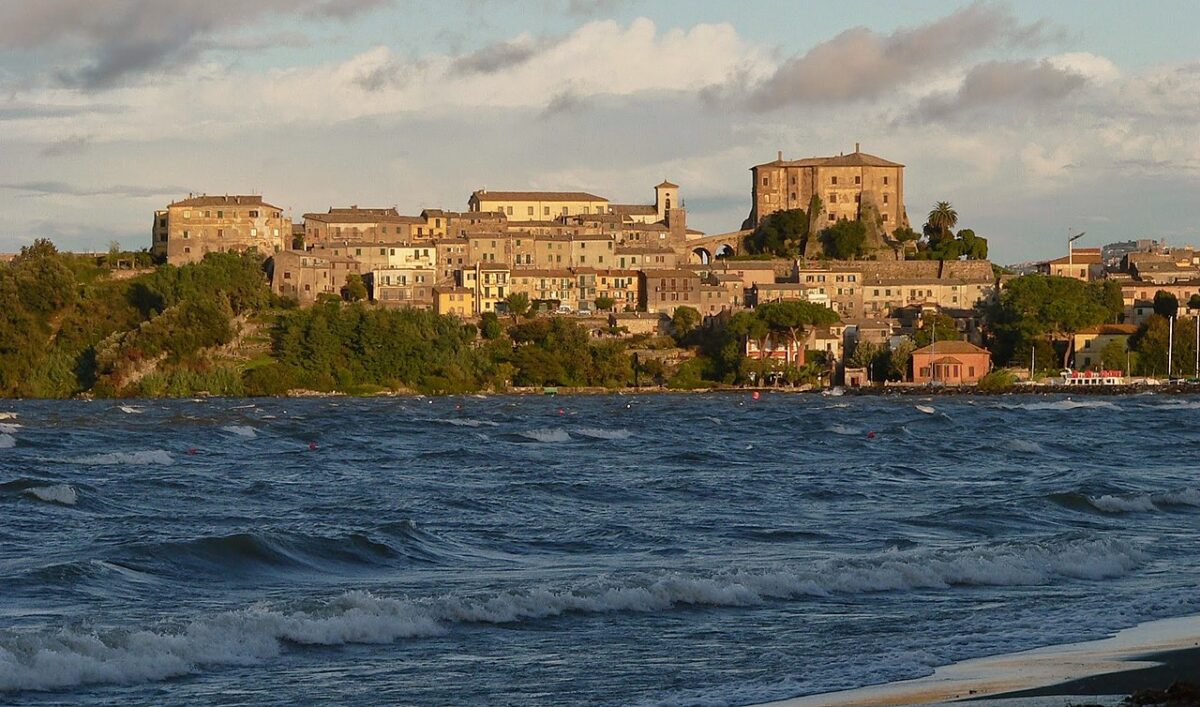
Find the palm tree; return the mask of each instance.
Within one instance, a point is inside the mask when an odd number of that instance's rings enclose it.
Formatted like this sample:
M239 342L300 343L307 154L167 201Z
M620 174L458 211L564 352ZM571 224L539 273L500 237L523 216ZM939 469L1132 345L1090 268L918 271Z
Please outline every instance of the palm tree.
M943 234L947 233L953 229L957 224L957 213L949 202L945 201L939 201L929 213L927 219L927 223L929 226Z

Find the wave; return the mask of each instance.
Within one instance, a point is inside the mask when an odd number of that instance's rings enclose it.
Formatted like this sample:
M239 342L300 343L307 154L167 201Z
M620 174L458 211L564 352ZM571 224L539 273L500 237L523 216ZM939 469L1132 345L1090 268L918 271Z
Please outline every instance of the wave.
M1152 494L1113 495L1108 494L1097 497L1088 496L1087 501L1098 510L1108 513L1123 513L1156 512L1165 507L1176 506L1200 506L1200 491L1192 489Z
M966 586L1018 586L1047 584L1061 578L1094 580L1124 575L1146 561L1144 555L1132 545L1112 540L1078 540L1057 543L1008 544L937 552L889 551L868 560L828 561L809 567L759 572L733 571L706 577L673 573L633 576L620 580L591 580L569 587L545 587L478 595L447 595L424 599L392 599L354 590L309 609L291 610L258 606L192 622L179 630L80 632L67 629L51 635L0 636L0 692L57 689L88 683L147 682L195 672L207 666L254 664L280 655L288 645L338 645L352 643L389 643L400 639L443 635L455 624L504 624L576 614L627 612L653 613L694 606L739 607L810 597Z
M1016 452L1034 454L1043 454L1047 452L1040 444L1035 441L1018 438L1003 441L999 446L1003 449Z
M140 570L153 572L155 567L192 575L199 571L218 576L233 574L252 574L265 571L310 570L319 569L328 570L336 566L346 567L380 565L400 555L388 544L375 541L359 532L339 537L314 536L290 533L238 533L224 536L209 536L180 541L150 543L133 548L129 556L121 561Z
M589 438L604 440L621 440L631 438L633 433L626 429L606 429L600 428L582 427L574 430L576 434Z
M16 438L10 434L4 433L0 433L0 449L14 448L16 444Z
M914 405L915 409L923 413L932 415L938 411L933 406L923 405Z
M836 434L843 435L859 435L863 433L863 429L836 423L833 425L826 429Z
M9 411L0 411L0 420L6 420L15 419L18 417L18 413Z
M547 428L545 429L538 429L519 432L518 435L531 440L544 443L558 443L571 441L570 435L564 430L560 428Z
M25 489L24 493L45 502L54 503L71 506L75 505L78 500L78 495L77 491L73 486L65 484L58 484L50 486L38 486Z
M498 427L498 423L491 421L466 418L450 418L446 419L435 419L434 421L452 425L476 428L481 426Z
M121 405L117 408L125 413L130 414L142 414L144 411L144 409L134 406L125 405Z
M162 450L143 450L131 452L114 452L83 457L74 460L75 463L89 465L148 465L152 464L165 465L171 465L176 462L169 452Z
M14 434L23 427L21 424L15 423L0 423L0 433Z
M221 428L224 431L234 435L249 438L254 438L257 436L257 432L254 427L247 425L229 425Z
M1117 405L1111 402L1103 400L1075 400L1068 399L1050 402L1022 403L1013 405L1001 403L1000 407L1011 409L1023 409L1032 411L1045 410L1063 411L1084 408L1107 408L1118 409Z

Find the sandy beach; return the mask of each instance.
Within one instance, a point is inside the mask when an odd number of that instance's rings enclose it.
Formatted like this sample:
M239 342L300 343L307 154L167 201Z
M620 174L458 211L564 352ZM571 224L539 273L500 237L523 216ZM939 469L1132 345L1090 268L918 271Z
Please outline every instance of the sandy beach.
M874 707L935 704L967 701L981 705L1025 706L1087 704L1117 704L1126 696L1140 689L1161 689L1180 679L1195 683L1200 675L1200 616L1188 616L1144 623L1121 631L1108 638L1095 641L1045 647L1017 653L980 658L940 667L931 675L922 678L769 703L770 707Z

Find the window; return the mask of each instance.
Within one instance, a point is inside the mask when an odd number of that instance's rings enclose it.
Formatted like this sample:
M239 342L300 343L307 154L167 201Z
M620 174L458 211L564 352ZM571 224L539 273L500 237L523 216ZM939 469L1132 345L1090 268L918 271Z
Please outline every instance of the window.
M209 218L211 214L211 212L207 210L205 211L204 212L204 216L205 218Z
M762 181L762 186L764 187L768 186L768 178L764 176L761 181Z
M882 221L886 224L889 220L888 214L884 213L886 214L882 214Z
M256 210L251 210L249 213L249 217L252 218L258 218L260 213Z
M532 216L534 215L534 207L530 205L527 209L527 215Z
M250 231L250 236L253 237L257 236L257 229L255 228L251 228Z
M829 203L837 203L837 194L835 193L830 193L829 196Z
M218 228L216 233L218 238L223 237L223 229Z
M563 206L561 212L564 216L568 214L568 207Z
M189 232L185 230L185 231L182 232L182 236L184 239L188 239L190 236L189 237Z
M860 185L861 183L861 176L855 176L855 183L856 185Z
M796 176L792 175L790 178L790 185L795 186L797 182Z
M217 213L217 218L223 218L223 211L218 210Z
M506 211L509 216L513 215L513 208L512 206L508 206Z
M183 214L183 218L188 219L192 216L190 211L184 211Z
M831 213L828 216L828 220L831 222L836 221L836 217L835 214Z
M545 206L543 210L543 215L545 216L549 216L550 214L550 208L549 206Z
M797 200L797 196L795 192L792 192L790 195L790 199L793 201Z
M886 192L884 195L883 193L883 204L886 204L885 205L889 203L889 196Z
M883 185L887 186L889 183L889 177L885 176L883 178Z
M832 176L831 179L831 184L833 185L837 185L838 183L838 177L836 176Z
M184 250L185 253L190 253L190 247L185 247Z

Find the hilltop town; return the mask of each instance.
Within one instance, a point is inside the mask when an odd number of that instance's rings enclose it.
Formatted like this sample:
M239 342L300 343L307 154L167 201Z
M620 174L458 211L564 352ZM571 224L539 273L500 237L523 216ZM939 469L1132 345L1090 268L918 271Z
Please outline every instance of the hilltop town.
M752 166L748 217L738 230L712 235L688 228L683 187L664 179L644 204L622 204L591 192L475 190L462 211L429 208L408 216L389 206L330 205L293 220L263 195L188 195L155 212L149 252L102 256L91 265L55 252L49 243L25 249L0 271L0 279L50 278L44 289L77 293L52 307L28 302L28 317L10 316L8 327L27 340L26 357L61 357L54 380L35 385L17 372L0 382L8 394L75 393L144 394L175 391L282 392L296 387L453 390L518 386L661 385L682 389L723 385L1012 385L1017 379L1061 375L1063 384L1114 383L1133 377L1178 377L1190 372L1200 300L1200 253L1145 240L1089 249L1066 244L1064 257L1029 265L1027 275L995 266L987 258L988 240L959 225L959 215L947 201L933 204L917 229L906 208L904 165L863 152L832 156L774 160ZM426 337L425 359L370 361L371 347L397 348L404 327L408 339ZM80 330L74 341L61 339L72 326Z

